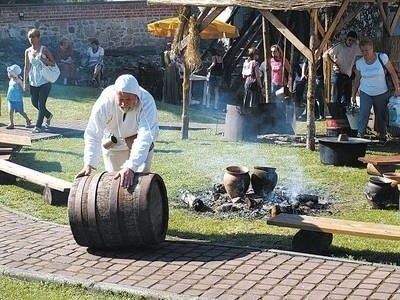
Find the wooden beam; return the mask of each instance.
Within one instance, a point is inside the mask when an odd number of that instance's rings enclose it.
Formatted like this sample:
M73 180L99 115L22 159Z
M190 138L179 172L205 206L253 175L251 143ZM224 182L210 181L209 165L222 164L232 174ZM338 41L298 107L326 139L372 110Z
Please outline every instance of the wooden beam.
M207 10L207 12L212 11L206 15L205 14L203 15L201 14L198 19L198 22L201 21L201 23L199 27L199 32L200 32L206 28L216 17L222 13L222 11L227 7L219 7L212 10L211 9L211 8ZM188 43L188 37L186 36L180 41L179 46L179 50L181 51L186 48L186 47Z
M381 0L377 0L378 5L380 14L381 14L382 19L384 27L390 36L391 36L391 30L385 10L383 6L383 1Z
M205 8L204 8L202 12L200 14L197 20L200 24L204 19L209 13L211 9L211 7L207 7Z
M267 220L267 225L272 225L303 229L303 230L320 231L320 232L337 233L374 238L385 239L400 240L400 226L377 223L364 222L330 218L324 217L316 217L300 215L286 214L282 213Z
M299 40L278 18L269 11L267 10L260 10L260 12L271 24L275 26L277 30L283 34L308 60L313 60L313 54L310 49Z
M47 186L51 188L62 192L70 190L72 186L72 182L69 182L62 179L57 178L47 174L42 173L26 167L10 162L6 160L0 160L0 170L7 173L15 176L42 186Z
M322 8L334 6L340 6L341 0L323 0L325 1L317 0L299 1L297 0L146 0L149 5L174 5L180 6L185 5L205 7L235 6L239 6L248 7L256 9L279 10L303 10L315 8Z
M340 20L347 8L349 4L350 0L344 0L336 16L326 33L321 43L318 48L317 53L316 51L315 57L319 57L321 54L324 48L327 44L333 33Z
M400 3L397 9L396 13L392 21L390 28L390 33L392 36L399 20L400 16Z
M317 18L317 23L316 23L319 34L323 37L325 36L325 32L324 28L321 23L320 23L318 19ZM309 10L307 11L311 18L311 11Z
M226 7L216 7L212 9L212 11L206 16L205 16L203 20L199 26L199 32L200 32L206 28L217 16L221 14Z
M353 5L353 9L351 12L347 11L348 14L342 19L341 19L336 28L334 32L336 33L346 26L349 22L355 18L363 8L364 4L359 4L358 2L358 6L357 4L355 8Z
M13 134L0 133L0 143L15 145L27 146L31 146L31 138L28 136L15 135Z
M270 37L269 25L268 21L263 16L262 21L263 41L264 55L265 69L264 80L265 92L264 97L265 103L270 103L272 102L271 93L271 68L269 63L268 62L268 57L270 57L270 42L269 35Z

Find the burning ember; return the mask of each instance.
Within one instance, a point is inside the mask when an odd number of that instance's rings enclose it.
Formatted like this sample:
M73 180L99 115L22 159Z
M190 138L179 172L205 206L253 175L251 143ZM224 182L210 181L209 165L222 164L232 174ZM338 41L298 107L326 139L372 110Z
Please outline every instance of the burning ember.
M182 191L180 199L181 204L194 210L201 213L214 213L224 217L237 216L254 219L259 219L271 216L271 211L278 210L286 213L310 215L333 214L335 210L332 203L334 199L329 199L325 196L310 194L291 195L286 187L276 186L274 190L263 197L254 194L253 190L249 189L244 197L237 197L232 199L227 193L223 184L214 184L212 191L205 191L193 194L188 191Z

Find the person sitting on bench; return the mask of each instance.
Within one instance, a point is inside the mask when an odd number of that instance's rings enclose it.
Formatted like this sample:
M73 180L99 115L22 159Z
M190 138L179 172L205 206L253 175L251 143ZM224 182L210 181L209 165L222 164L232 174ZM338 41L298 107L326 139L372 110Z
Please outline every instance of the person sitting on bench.
M102 81L104 76L103 69L104 71L104 49L98 44L100 44L98 40L99 39L93 38L90 43L90 47L88 48L86 53L87 63L90 73L89 73L92 77L91 79L95 85L96 87L101 88L103 87ZM82 64L85 65L85 63Z

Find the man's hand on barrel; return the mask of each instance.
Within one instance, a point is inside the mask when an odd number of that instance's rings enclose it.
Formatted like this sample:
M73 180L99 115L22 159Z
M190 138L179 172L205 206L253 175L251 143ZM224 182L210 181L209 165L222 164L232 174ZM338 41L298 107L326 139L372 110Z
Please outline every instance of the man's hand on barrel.
M134 173L131 169L127 168L124 168L120 170L114 178L115 179L119 179L117 178L121 177L121 181L120 185L125 188L127 188L133 185L134 181Z
M89 165L85 165L83 169L74 177L77 178L85 176L89 176L90 175L92 170L96 168L93 168L93 167Z

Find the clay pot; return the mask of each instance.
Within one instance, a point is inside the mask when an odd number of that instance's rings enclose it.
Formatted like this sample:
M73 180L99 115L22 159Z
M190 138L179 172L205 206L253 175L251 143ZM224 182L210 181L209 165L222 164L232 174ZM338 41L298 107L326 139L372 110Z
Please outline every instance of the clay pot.
M250 177L248 168L238 165L236 166L231 166L227 167L223 179L223 183L228 195L232 198L240 197L244 196L248 189L250 184Z
M397 182L396 185L400 183L400 173L396 172L391 172L387 173L383 173L383 177L387 178L395 182Z
M371 176L365 188L364 192L368 202L372 208L385 208L389 206L398 206L399 202L399 191L397 187L393 187L391 180L387 178L376 176Z
M272 192L276 185L277 184L278 176L276 172L276 168L270 167L255 166L254 169L253 173L251 177L252 188L253 188L255 194L260 196L264 196L269 193Z

